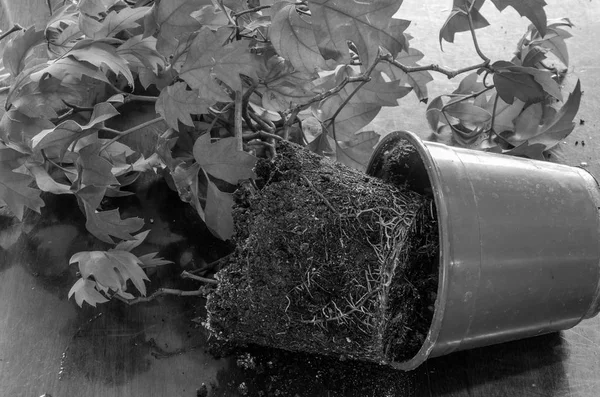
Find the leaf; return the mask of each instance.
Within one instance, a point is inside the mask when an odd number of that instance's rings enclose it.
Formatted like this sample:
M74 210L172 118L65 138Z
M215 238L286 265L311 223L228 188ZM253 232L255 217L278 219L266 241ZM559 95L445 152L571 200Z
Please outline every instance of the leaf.
M483 123L491 119L491 114L486 110L467 102L459 102L446 107L445 112L453 117L457 118L463 122L474 123Z
M533 40L529 45L540 45L546 48L556 55L559 60L566 66L569 66L569 60L568 49L564 40L571 35L567 32L558 28L547 28L547 34L540 39Z
M377 69L384 73L393 81L398 81L398 85L402 86L407 84L411 86L420 101L425 102L427 101L428 95L427 84L434 79L428 71L423 71L407 73L387 62L378 65ZM405 66L420 66L417 62L419 60L424 56L422 52L413 48L409 48L408 50L402 50L394 60Z
M470 29L467 13L467 10L471 2L467 0L453 0L453 7L451 12L440 31L439 36L440 48L442 45L442 39L453 44L454 41L455 33L469 31ZM477 0L471 11L471 17L474 29L480 29L489 26L489 22L480 14L479 10L484 2L486 0Z
M166 65L166 62L164 58L156 49L156 38L152 37L143 38L142 35L137 35L129 39L117 48L116 53L128 62L130 67L135 68L145 67L151 70L155 74L159 73L159 69L164 69Z
M189 166L184 163L182 164L178 164L171 173L174 182L181 200L190 204L197 212L202 220L205 221L205 214L200 201L200 194L202 193L200 188L199 177L200 166L197 162Z
M56 194L71 194L75 193L71 190L71 186L56 182L48 173L46 169L41 163L33 162L27 162L25 165L31 174L35 179L37 186L41 191Z
M289 61L298 72L313 73L325 70L330 70L333 65L321 56L309 17L305 16L301 16L297 13L295 4L281 2L276 4L271 8L272 14L272 22L269 31L269 37L274 47L278 54Z
M144 225L143 219L135 217L125 219L121 219L118 209L111 210L107 211L97 212L88 202L84 201L84 205L85 213L87 218L86 227L88 231L99 239L110 244L115 244L110 236L126 240L133 239L130 233L137 231Z
M214 235L225 241L232 237L234 230L234 225L232 213L232 207L234 202L232 194L220 191L212 181L208 180L208 185L205 210L206 217L205 222L207 226Z
M79 157L77 161L77 165L81 169L80 180L82 186L88 186L107 187L113 185L119 185L118 181L112 173L112 164L108 161L97 154L98 148L99 145L94 144L85 147L79 151Z
M97 16L99 14L104 13L111 7L119 1L117 0L81 0L78 5L78 9L83 13L93 16Z
M22 152L31 152L31 138L40 132L45 129L50 129L54 128L54 124L47 119L43 118L31 118L16 110L10 110L4 114L0 120L0 139L6 144L18 150Z
M506 7L511 6L522 16L527 17L533 24L543 37L546 33L547 18L543 7L547 4L544 0L491 0L498 10L502 12Z
M78 306L82 307L84 301L86 302L95 308L97 303L105 303L110 301L96 289L96 283L95 281L83 278L80 278L71 288L68 294L69 300L74 294L75 300Z
M86 62L80 62L69 57L64 57L54 61L50 62L48 66L43 69L36 72L31 75L31 80L36 82L44 80L47 75L51 75L61 82L68 76L75 78L77 80L81 80L84 75L96 80L102 81L108 83L108 79L105 74L96 67ZM66 87L65 83L61 84Z
M79 270L83 279L88 279L93 276L95 281L103 287L118 292L125 292L127 280L131 280L134 285L143 296L147 295L144 281L150 281L141 267L139 259L134 255L128 251L114 250L109 251L85 251L74 254L69 260L69 264L78 263Z
M522 62L522 66L529 67L535 67L536 64L546 59L545 52L548 50L544 50L537 46L530 47Z
M534 79L542 88L546 93L552 96L560 101L562 98L560 87L556 81L552 78L552 74L550 71L537 69L537 68L517 66L512 66L504 69L514 72L521 73L525 73L531 75Z
M191 16L199 22L202 26L206 26L212 30L216 30L221 27L229 25L229 20L226 14L217 7L213 5L207 5L202 7L198 10L191 13Z
M536 135L539 131L543 112L541 103L537 103L529 106L515 119L515 133L509 138L510 142L522 142Z
M222 46L214 32L207 28L202 28L192 43L186 60L180 72L180 78L186 81L191 88L200 90L202 97L213 102L220 101L229 101L230 99L219 85L215 78L226 84L235 91L242 91L241 73L257 80L257 64L248 47L249 41L238 41Z
M544 99L544 91L541 85L535 81L534 77L527 73L522 73L507 71L499 71L494 73L493 80L498 94L506 103L511 104L513 103L515 97L524 102L538 102Z
M11 160L18 156L22 155L12 149L7 148L5 149L0 149L0 204L4 203L19 220L23 219L24 208L27 207L39 213L41 209L44 205L44 201L40 198L40 190L28 187L34 179L30 176L12 171Z
M39 44L44 42L45 38L43 30L37 30L33 26L17 32L8 43L4 49L3 58L3 63L12 76L16 77L20 72L24 70L27 56L31 53L32 49Z
M267 71L264 75L260 72L259 77L263 83L257 89L262 95L262 106L266 109L274 111L285 111L292 106L306 103L315 95L312 91L312 82L316 76L312 74L296 71L289 61L275 55L268 60L266 64Z
M426 114L426 118L430 127L433 132L437 132L438 127L441 114L442 116L441 110L444 105L443 101L441 96L437 96L433 101L431 101L427 108Z
M372 121L378 114L382 106L397 106L397 100L410 92L413 88L399 86L394 82L385 82L380 74L371 77L373 78L352 96L336 117L334 126L335 140L347 141L352 139L355 133ZM318 104L315 116L322 121L329 120L352 93L360 83L348 83L340 91ZM327 77L324 84L317 88L323 91L336 86L347 77L355 76L357 74L349 67L343 67L338 70L336 74Z
M309 5L312 17L312 26L317 45L324 59L333 59L340 63L349 63L350 59L348 41L352 41L358 50L358 55L362 63L361 69L365 70L374 62L381 46L394 57L402 50L409 47L404 32L410 22L393 18L402 2L395 0L382 0L374 2L367 2L359 0L310 0Z
M141 7L135 8L127 7L118 12L113 10L107 14L106 18L102 21L100 30L94 32L92 38L97 39L109 37L113 37L118 33L124 30L136 28L140 25L139 21L142 20L146 13L150 12L150 7Z
M145 269L146 268L151 268L155 267L175 263L169 260L166 260L160 257L156 257L157 252L152 252L154 253L149 253L138 257L141 263L141 267Z
M187 90L187 84L182 82L178 82L162 90L156 103L156 112L165 118L168 125L176 130L179 130L178 121L180 121L184 124L193 127L194 124L190 115L195 114L207 113L209 107L213 104L201 97L198 90Z
M308 149L317 154L326 157L332 157L330 156L335 153L332 147L336 142L330 137L328 133L322 132L316 136L316 138L311 141L307 146Z
M196 140L193 150L194 157L203 170L215 177L235 185L241 179L245 179L256 178L253 169L256 163L257 158L243 151L236 150L236 139L232 137L220 139L215 143L210 143L210 134L204 134Z
M43 130L31 139L32 147L35 151L51 147L55 147L59 149L61 158L66 151L68 146L76 138L80 136L82 132L90 129L96 125L113 117L119 114L117 110L110 104L106 102L101 102L94 106L93 112L88 123L83 126L73 120L67 120L53 128Z
M339 141L336 153L337 160L343 164L361 171L365 171L375 146L379 140L380 135L373 131L364 131L356 134L352 140L348 141Z
M515 127L514 122L521 112L525 104L523 101L517 99L512 104L508 104L501 99L499 97L496 104L496 108L493 128L495 132L500 133L506 131L514 131ZM494 107L495 97L490 100L487 110L492 113Z
M114 250L129 251L130 251L138 246L143 243L143 242L146 238L150 232L150 230L146 230L146 231L136 234L132 240L122 241L115 246Z
M168 1L162 1L155 6L154 11L154 20L159 32L157 39L157 49L163 56L167 57L173 53L178 43L178 37L187 32L193 32L201 28L201 23L191 16L192 13L202 8L203 6L212 5L211 0L170 0Z
M60 23L59 27L48 27L46 30L46 39L48 42L48 50L52 53L58 56L62 56L72 48L77 40L83 36L83 32L79 29L79 25L77 19L73 20L66 20L62 19Z
M540 127L540 132L532 138L528 139L529 144L532 145L539 143L544 145L547 150L555 146L565 138L573 131L575 124L573 121L579 109L582 92L581 91L580 81L578 80L573 92L569 96L567 100L552 120L550 120Z
M469 95L481 91L484 87L483 83L478 81L478 76L477 72L473 72L463 78L459 84L459 86L452 94L465 95Z
M88 43L79 42L69 53L70 56L80 61L84 61L103 69L107 69L113 71L117 76L120 74L126 78L130 86L134 86L134 81L133 76L124 59L117 54L116 49L112 46L110 44L98 41L92 41Z

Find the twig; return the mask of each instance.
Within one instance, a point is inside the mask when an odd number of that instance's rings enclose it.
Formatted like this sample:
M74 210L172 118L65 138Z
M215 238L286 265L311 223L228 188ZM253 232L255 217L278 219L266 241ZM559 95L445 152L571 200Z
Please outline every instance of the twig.
M153 103L157 102L158 98L159 97L153 96L147 96L132 94L124 93L125 99L125 103L134 101L143 102L149 102Z
M13 27L4 33L0 34L0 41L8 36L13 33L24 29L23 27L18 24L14 24Z
M183 271L180 276L182 278L186 279L190 279L201 282L214 285L218 285L218 281L214 279L210 278L207 278L195 275L189 272L185 271Z
M236 150L241 152L243 149L242 113L242 95L241 91L236 91L235 96L235 123L234 127L236 142Z
M152 301L161 296L169 295L176 296L202 296L204 292L200 289L191 291L185 291L174 289L160 288L148 297L139 297L129 300L122 297L118 295L113 296L123 302L129 305L148 302Z
M248 141L256 139L271 139L281 141L285 140L284 138L278 135L269 133L264 131L257 131L257 132L245 134L243 136L243 140Z
M477 53L484 62L489 63L490 59L482 53L482 52L479 46L474 27L471 14L471 11L475 3L475 0L473 0L468 10L467 11L467 16L470 30L475 48L475 49Z
M397 67L406 73L412 73L422 71L434 71L446 75L450 79L455 77L460 74L476 69L488 67L490 61L485 61L481 63L459 69L454 70L445 68L440 66L436 64L432 64L423 66L409 67L402 64L395 60L390 54L383 56L382 60L387 62Z
M339 216L341 216L339 212L335 209L325 196L320 192L319 192L313 184L307 177L303 175L302 177L304 180L308 185L321 199L328 207L329 209Z
M252 120L253 120L264 130L270 133L274 133L276 129L274 124L271 122L263 119L254 112L254 111L251 110L248 112Z
M112 132L120 134L116 136L109 141L100 148L99 152L103 151L109 146L124 136L130 134L148 126L154 124L163 120L162 116L157 118L153 119L131 128L125 131L121 132L114 130Z
M244 94L242 98L242 117L248 126L252 131L257 131L251 120L248 114L248 103L249 99L256 89L258 85L258 81L252 80L250 86Z
M216 265L226 260L232 256L233 252L220 258L208 264L201 269L198 269L190 271L189 273L194 274L202 272L212 268Z

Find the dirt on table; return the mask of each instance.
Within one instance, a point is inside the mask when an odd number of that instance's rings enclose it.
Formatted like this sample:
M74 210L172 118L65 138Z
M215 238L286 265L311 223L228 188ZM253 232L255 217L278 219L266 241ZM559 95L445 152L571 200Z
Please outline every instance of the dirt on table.
M273 161L262 160L256 165L257 185L245 184L237 190L234 211L236 251L217 275L219 286L207 297L208 327L217 338L241 344L260 345L297 352L322 354L386 364L410 358L419 350L429 329L437 290L438 234L433 200L409 190L406 185L387 183L316 155L284 141L277 148L278 154Z

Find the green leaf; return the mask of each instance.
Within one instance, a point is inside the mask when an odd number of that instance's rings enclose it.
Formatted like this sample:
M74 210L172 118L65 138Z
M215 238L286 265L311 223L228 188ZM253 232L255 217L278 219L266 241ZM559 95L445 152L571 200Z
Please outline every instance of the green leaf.
M514 131L515 127L514 121L519 115L523 109L525 104L523 101L516 99L512 104L508 104L500 98L498 98L496 105L493 129L495 132L500 133L506 131ZM492 112L494 108L495 97L493 96L486 109L487 111Z
M562 98L560 87L556 81L552 78L552 74L550 71L537 69L537 68L517 66L512 66L504 69L514 72L519 73L525 73L531 75L534 79L542 88L546 93L552 96L560 101Z
M93 112L88 123L83 126L73 120L67 120L53 128L43 130L31 139L32 148L38 151L42 149L46 149L52 147L56 147L60 152L61 159L68 147L77 137L81 137L83 131L89 130L99 123L109 119L119 114L117 110L110 104L106 102L101 102L94 106Z
M95 281L83 278L80 278L71 288L68 294L69 299L74 295L76 303L82 308L83 302L86 302L95 308L97 303L105 303L109 301L106 297L99 292L96 288L97 285Z
M152 37L143 38L142 34L129 38L125 43L124 43L118 47L116 51L119 56L126 60L131 68L140 68L145 67L151 70L155 74L166 67L166 62L164 58L156 49L156 38Z
M464 122L473 123L483 123L489 121L491 118L491 114L486 110L467 102L459 102L446 107L445 112L451 116L456 118Z
M81 149L79 152L79 157L77 161L77 164L81 171L80 176L80 181L83 186L88 186L107 187L113 185L119 185L118 181L112 173L112 164L107 160L101 157L97 154L99 145L93 144Z
M532 145L539 143L544 145L547 150L555 146L565 138L573 131L575 124L573 121L579 109L582 92L581 91L580 81L578 80L573 92L569 96L566 102L557 113L554 118L548 121L540 127L540 132L536 135L528 140L529 144Z
M20 72L24 70L27 56L29 55L35 46L45 41L44 30L36 30L36 28L32 26L25 30L22 30L18 32L13 36L4 49L3 58L3 63L12 76L16 77Z
M85 251L74 254L69 260L69 264L78 263L79 270L83 279L87 279L93 277L102 290L109 289L118 292L125 292L127 280L131 280L134 285L143 296L147 295L144 281L150 281L140 265L141 263L137 257L128 251L114 250L109 251Z
M180 72L180 78L186 81L191 88L198 89L203 97L214 102L219 101L229 101L230 99L219 85L215 78L226 84L235 91L242 91L242 83L240 74L246 75L256 80L257 76L258 65L248 46L249 41L238 41L222 46L216 34L207 28L202 28L193 41L187 58Z
M52 53L58 56L62 56L67 52L75 45L76 41L82 37L83 33L80 29L76 18L73 20L69 20L65 19L61 20L59 25L55 27L49 26L46 30L46 38L48 42L48 50Z
M191 13L191 16L199 22L202 26L206 26L212 30L216 30L222 27L229 25L229 20L226 14L217 7L213 5L207 5L202 7L198 10Z
M317 154L326 157L331 157L335 153L332 146L335 144L335 141L331 138L329 134L325 132L322 132L315 137L307 146L308 149Z
M541 102L528 106L515 120L515 133L509 138L511 143L513 142L517 143L525 141L531 137L535 136L539 131L543 113Z
M138 257L141 263L141 267L145 269L146 268L152 268L163 265L172 264L173 262L169 260L166 260L160 257L156 257L157 252L152 252L154 253L149 253Z
M162 1L156 5L153 12L154 16L154 21L159 31L157 39L157 49L163 56L167 57L171 55L179 43L178 37L185 33L193 32L201 28L201 23L191 16L192 13L202 8L203 6L212 5L211 0L170 0L168 1Z
M369 2L357 0L310 0L309 5L312 17L312 26L317 45L324 59L333 59L340 63L349 63L350 59L348 41L352 41L358 50L358 55L362 63L361 69L366 69L375 61L380 47L385 48L394 58L402 50L409 47L404 32L410 22L393 18L403 1L395 0L384 0Z
M80 61L84 61L96 66L103 70L109 69L117 75L121 74L126 78L130 86L134 86L134 81L133 76L124 59L118 55L114 47L107 43L96 41L90 41L88 42L78 42L69 53L70 56Z
M473 72L462 79L457 89L453 91L453 94L462 95L469 95L481 91L484 87L483 83L477 81L479 76L477 72Z
M171 174L181 200L190 204L197 212L202 220L205 221L205 213L200 201L200 195L204 194L201 190L199 179L200 164L194 163L188 166L184 163L177 165Z
M98 68L87 62L80 62L69 57L64 57L51 62L43 69L36 72L31 75L31 79L34 81L43 81L47 75L51 75L61 82L68 76L81 80L84 75L96 80L102 81L108 83L108 79L104 73Z
M372 121L378 114L382 106L397 106L397 100L410 92L413 88L398 86L396 82L385 82L380 75L374 75L371 80L352 96L336 117L335 122L334 139L343 141L352 140L355 133ZM329 97L314 107L315 116L323 122L330 119L357 87L361 83L348 83L336 94ZM358 74L349 67L344 67L339 69L335 75L327 76L324 81L317 89L324 91L336 86L347 77Z
M150 230L146 230L146 231L139 233L134 236L134 239L130 240L122 241L115 246L114 250L127 251L131 251L135 248L142 244L150 232Z
M40 198L40 190L31 188L29 186L33 180L31 176L19 173L12 172L14 159L23 155L11 149L7 148L5 149L0 149L0 204L5 204L19 220L23 219L24 208L27 207L39 213L41 209L44 205L44 201Z
M107 11L111 7L119 1L117 0L80 0L78 6L78 7L81 12L92 16L96 16Z
M373 131L364 131L356 134L351 141L341 141L337 142L336 156L338 161L350 167L357 169L361 171L365 171L375 146L379 140L380 135Z
M144 18L145 14L150 11L150 7L141 7L135 8L127 7L118 12L114 10L108 13L106 17L101 24L101 29L95 32L91 38L97 39L109 37L113 37L117 34L124 30L137 28L140 24L139 22Z
M547 18L543 7L547 4L544 0L491 0L498 10L502 12L506 7L511 6L522 16L527 17L533 24L543 37L546 33Z
M567 32L562 29L558 28L547 28L547 34L540 39L533 40L530 44L530 46L539 45L546 48L556 55L559 60L566 66L569 66L569 58L568 49L565 42L565 38L571 37L570 33Z
M325 70L330 70L332 66L332 62L327 62L320 53L310 20L309 16L302 16L296 12L296 8L295 4L284 2L273 4L272 10L272 22L269 31L269 37L274 47L278 54L289 61L297 71L307 73L313 73Z
M54 124L45 118L31 118L16 110L10 110L4 114L0 120L0 138L6 145L24 153L31 151L31 144L30 140L42 130L54 128Z
M437 132L440 119L441 114L442 116L441 110L444 105L441 95L432 100L429 104L426 111L426 118L430 127L433 132Z
M531 74L508 71L501 71L494 73L493 80L498 94L506 103L511 104L513 103L515 97L524 102L538 102L544 99L544 90L541 85L537 82Z
M130 233L135 232L144 226L144 220L136 217L124 219L121 219L118 209L107 211L97 212L87 201L83 201L85 212L87 218L86 227L88 231L99 239L110 244L115 244L110 235L125 240L133 239Z
M71 194L75 193L71 190L71 186L56 182L49 174L43 164L35 162L27 162L25 165L31 174L35 179L38 188L42 191L51 193L56 194Z
M427 84L434 79L428 71L423 71L407 73L389 63L381 63L375 68L385 74L393 81L398 81L398 85L402 86L407 84L412 87L419 100L423 102L427 101L428 95ZM422 52L413 48L409 48L408 50L402 50L395 59L399 63L406 66L420 66L417 62L419 60L424 56Z
M232 194L220 191L214 183L208 179L208 185L205 210L206 216L205 222L207 226L213 234L223 240L227 240L232 237L234 230L234 225L232 213L232 207L234 202Z
M178 120L184 124L193 127L194 125L190 115L195 114L207 113L209 108L212 103L201 97L198 90L188 90L186 83L178 82L162 90L156 103L156 112L164 117L168 125L178 131Z
M535 67L536 64L542 61L546 58L545 52L548 51L536 46L531 47L527 47L528 50L522 62L522 66L529 67Z
M468 9L470 1L466 0L453 0L453 7L451 12L440 31L439 36L440 47L442 47L442 38L448 42L453 43L454 41L455 34L461 32L469 31L470 29L468 18L466 10ZM471 16L474 30L489 26L489 22L480 14L479 10L484 2L486 0L477 0L471 11Z
M257 89L262 95L262 106L266 109L274 111L285 111L292 106L306 103L315 95L312 91L312 82L316 76L312 74L296 71L289 61L275 55L266 61L266 74L260 73L259 76L262 82Z
M208 173L215 177L235 185L241 179L248 179L256 177L252 168L256 165L257 158L243 151L236 150L236 139L232 137L220 139L215 143L210 143L210 134L204 134L196 140L193 150L194 157L200 166Z

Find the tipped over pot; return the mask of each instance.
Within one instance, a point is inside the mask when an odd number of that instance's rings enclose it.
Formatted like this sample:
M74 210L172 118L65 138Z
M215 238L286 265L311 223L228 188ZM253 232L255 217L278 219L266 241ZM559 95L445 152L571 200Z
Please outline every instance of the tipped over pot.
M392 363L396 368L406 370L414 369L428 358L444 355L457 351L519 339L571 328L583 319L595 316L600 310L599 291L600 269L600 193L596 180L583 169L557 164L446 146L442 144L422 141L411 132L393 132L381 140L371 159L367 173L424 195L431 194L435 200L439 233L439 280L433 318L425 340L418 352L410 359Z

